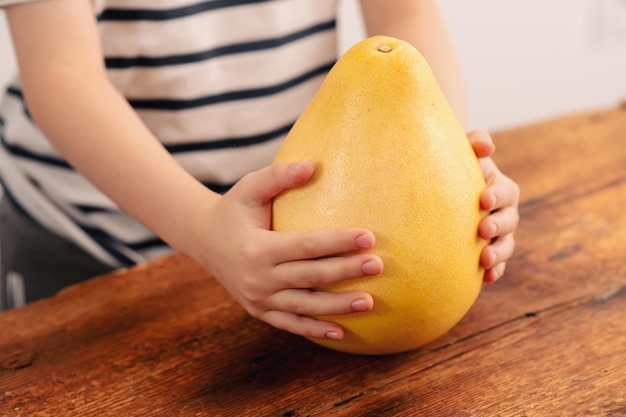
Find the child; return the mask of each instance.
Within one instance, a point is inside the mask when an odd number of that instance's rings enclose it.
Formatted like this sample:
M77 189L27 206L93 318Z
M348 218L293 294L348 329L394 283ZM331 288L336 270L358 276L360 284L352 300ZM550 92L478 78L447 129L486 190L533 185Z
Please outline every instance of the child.
M109 270L142 262L175 249L187 254L210 272L251 315L281 329L305 336L343 338L343 329L336 324L307 317L371 310L373 298L363 291L335 294L307 290L330 282L379 274L384 264L376 254L336 255L373 247L376 239L370 231L359 228L286 233L269 232L272 196L306 182L315 170L312 160L269 166L283 138L320 85L336 58L336 2L332 0L224 1L180 0L0 0L6 11L21 75L9 88L1 108L0 170L6 197L2 209L2 268L13 293L24 284L27 301L52 294L63 286ZM412 42L427 58L459 119L466 124L466 112L458 68L434 0L362 0L361 4L368 33L394 36ZM469 135L488 183L480 204L492 214L479 225L479 235L494 242L482 252L481 264L486 267L485 280L491 282L500 277L513 250L519 192L516 185L498 170L489 157L494 147L486 132Z

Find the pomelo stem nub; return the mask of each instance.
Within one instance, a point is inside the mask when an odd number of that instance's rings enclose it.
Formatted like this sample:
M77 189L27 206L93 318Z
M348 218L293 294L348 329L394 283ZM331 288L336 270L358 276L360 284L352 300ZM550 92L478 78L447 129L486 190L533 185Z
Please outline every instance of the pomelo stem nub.
M381 52L385 52L383 53L390 52L392 49L392 47L388 45L384 44L382 44L378 46L378 50Z

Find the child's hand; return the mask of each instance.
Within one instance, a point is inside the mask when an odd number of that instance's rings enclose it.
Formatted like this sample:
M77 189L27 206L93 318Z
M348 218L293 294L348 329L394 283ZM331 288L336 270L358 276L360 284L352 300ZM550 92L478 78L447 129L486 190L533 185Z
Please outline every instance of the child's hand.
M308 316L331 315L370 310L373 306L373 297L366 292L330 293L310 289L343 280L379 274L383 268L382 260L378 255L361 253L345 256L341 254L369 249L374 246L374 236L370 231L362 229L345 229L302 232L270 232L272 198L284 190L304 184L311 178L315 166L311 160L297 164L279 163L247 175L217 202L207 221L211 236L205 255L206 259L201 262L251 315L273 326L299 335L342 339L344 330L338 324L314 319Z
M478 158L487 186L481 195L480 202L482 208L491 213L480 222L478 229L479 236L492 242L481 253L480 264L486 268L484 280L489 283L493 282L500 278L504 273L506 262L512 254L515 244L513 235L519 220L518 204L520 191L518 185L508 177L501 173L490 157L495 150L495 146L489 134L484 131L475 131L468 134L468 138Z

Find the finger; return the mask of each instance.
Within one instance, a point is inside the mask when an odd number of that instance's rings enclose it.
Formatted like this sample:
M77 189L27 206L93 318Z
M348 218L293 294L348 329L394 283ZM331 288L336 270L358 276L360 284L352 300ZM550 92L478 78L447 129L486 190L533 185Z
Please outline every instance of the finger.
M379 256L372 254L361 254L357 255L344 257L329 257L313 260L286 262L276 266L272 272L272 277L276 277L274 281L281 287L275 289L276 292L286 288L317 288L343 280L359 278L366 276L371 276L380 274L383 269L383 261Z
M347 229L337 229L310 231L270 232L276 237L272 240L271 246L272 260L275 265L285 262L297 260L312 259L329 256L370 249L375 246L375 238L372 232L364 229Z
M501 278L504 274L506 266L506 262L503 262L498 264L492 268L485 270L484 279L485 283L492 283L496 281Z
M507 234L495 239L494 239L492 243L483 249L480 258L480 265L487 269L492 268L498 264L504 262L510 258L513 253L515 245L513 234Z
M254 206L263 206L269 203L274 196L287 189L299 186L307 182L311 177L315 169L315 164L310 160L305 160L300 162L288 163L284 162L275 164L244 176L235 186L239 193L245 197L247 203Z
M374 302L371 295L362 291L354 291L342 293L333 293L321 291L289 289L274 294L269 300L272 310L281 311L298 315L311 316L326 316L368 311L372 309Z
M489 186L481 193L480 200L481 209L488 211L497 210L506 207L510 207L517 206L519 199L519 186L507 177L501 174L502 178L500 181Z
M294 314L276 310L272 310L265 313L259 318L274 327L300 336L333 339L343 339L344 335L344 331L342 327L335 323L318 320L310 317Z
M516 230L519 220L519 213L515 207L510 206L504 209L495 211L480 221L478 231L479 236L484 239L487 240L493 239L506 234L512 233Z
M477 157L482 158L492 155L495 149L495 145L489 133L483 130L477 130L471 132L467 135Z
M501 174L494 161L491 158L488 157L479 159L479 164L485 180L486 184L489 185L493 184L498 177Z

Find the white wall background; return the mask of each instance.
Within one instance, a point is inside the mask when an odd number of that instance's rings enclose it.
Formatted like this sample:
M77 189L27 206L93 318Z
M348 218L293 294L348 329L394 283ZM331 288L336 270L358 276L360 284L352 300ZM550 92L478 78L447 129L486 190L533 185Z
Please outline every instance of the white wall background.
M626 0L475 0L471 1L439 0L440 7L456 47L466 82L472 128L500 129L560 115L564 113L613 106L626 98ZM341 51L365 36L360 17L357 0L341 0ZM9 37L4 17L0 12L0 85L4 84L15 69L15 61L11 53Z
M5 17L4 12L0 10L0 87L3 88L11 75L15 70L15 60L11 46L10 39Z
M616 105L626 98L626 0L475 0L469 1L439 0L439 4L457 51L465 80L472 128L499 129L536 121L566 113ZM355 15L358 9L356 0L343 0L342 12L348 22L344 32L344 48L364 36L361 22Z

